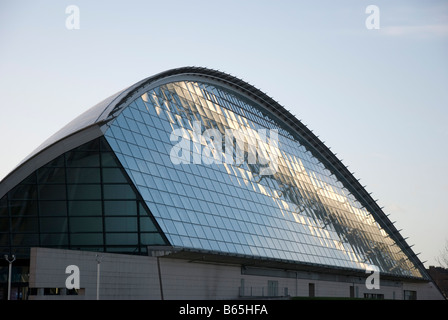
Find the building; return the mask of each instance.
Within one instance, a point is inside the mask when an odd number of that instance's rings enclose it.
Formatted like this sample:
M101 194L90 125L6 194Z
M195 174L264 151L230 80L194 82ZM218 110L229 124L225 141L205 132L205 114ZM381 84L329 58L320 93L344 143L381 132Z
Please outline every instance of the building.
M403 299L438 299L443 297L421 262L382 210L339 159L305 126L284 108L257 88L231 75L204 68L186 67L163 72L143 80L115 94L85 112L43 143L0 182L0 254L17 258L13 264L12 297L32 299L232 299L250 297L337 297ZM8 263L2 259L1 277L3 297L6 296ZM68 266L77 266L79 273L71 272ZM77 278L80 286L73 288Z
M448 298L448 268L446 268L435 266L429 266L429 270L428 268L427 270L433 280L436 284L437 286L443 294L446 299Z

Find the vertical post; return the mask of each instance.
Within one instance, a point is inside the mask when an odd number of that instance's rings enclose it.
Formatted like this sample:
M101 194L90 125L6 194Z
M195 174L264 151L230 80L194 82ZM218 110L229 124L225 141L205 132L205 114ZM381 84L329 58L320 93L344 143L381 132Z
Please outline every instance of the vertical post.
M164 300L163 287L162 281L161 270L159 258L159 256L156 257L157 261L158 273L159 278L159 282L160 290L161 300Z
M97 268L97 282L96 287L97 285L96 296L96 300L99 300L99 296L100 282L100 266L102 258L102 256L98 254L96 254Z
M296 287L294 288L296 288L295 292L296 290L295 296L298 296L298 273L296 270L296 279L295 283Z
M9 255L4 255L4 258L8 261L9 265L8 276L8 300L10 300L11 290L11 286L12 268L12 264L15 260L16 259L15 255L12 255L12 259L10 261L9 259Z

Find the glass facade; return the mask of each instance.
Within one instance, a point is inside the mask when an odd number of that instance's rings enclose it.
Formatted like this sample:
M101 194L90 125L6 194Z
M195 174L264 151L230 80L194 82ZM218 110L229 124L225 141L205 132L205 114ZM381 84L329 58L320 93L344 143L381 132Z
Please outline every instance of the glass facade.
M370 265L378 266L380 272L394 275L421 277L421 273L369 213L343 185L311 152L265 109L235 92L203 82L181 81L165 84L146 92L127 106L106 131L105 136L117 156L171 244L180 247L335 267L365 270ZM272 175L260 175L261 167L247 161L250 150L260 139L260 129L275 130L278 134L277 147L268 151L276 157L278 166ZM215 161L225 158L225 146L218 148L220 143L204 136L207 129L216 129L224 138L228 129L238 130L248 137L244 149L244 161L232 163ZM177 154L179 158L173 157L173 148L182 138L188 145L191 154ZM202 136L198 139L197 130L199 123ZM172 132L181 132L180 137L172 137Z
M383 274L394 276L424 278L420 270L374 217L344 185L331 170L311 152L305 139L275 116L271 106L256 102L238 90L213 80L194 81L178 80L161 85L145 84L122 99L110 99L88 115L89 122L98 121L104 135L64 153L36 170L4 195L0 200L0 253L27 258L29 248L35 246L141 254L145 254L149 245L162 245L294 263L352 270L364 272L373 265ZM73 124L66 130L72 134Z
M167 244L166 239L161 233L145 204L138 195L116 157L103 137L102 137L63 154L37 170L5 195L0 201L0 252L11 253L19 257L28 257L30 247L37 246L113 252L145 253L147 245Z

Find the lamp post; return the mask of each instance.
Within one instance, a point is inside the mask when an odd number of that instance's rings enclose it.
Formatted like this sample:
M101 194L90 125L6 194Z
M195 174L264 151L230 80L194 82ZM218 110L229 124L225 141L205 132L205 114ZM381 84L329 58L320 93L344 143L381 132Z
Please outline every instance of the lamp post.
M97 287L96 296L96 300L99 300L99 296L100 280L100 266L103 256L99 254L96 254L97 268Z
M12 255L12 259L10 260L8 255L5 254L4 257L8 262L9 263L8 280L8 300L10 300L11 288L11 280L12 268L12 264L16 259L15 255Z

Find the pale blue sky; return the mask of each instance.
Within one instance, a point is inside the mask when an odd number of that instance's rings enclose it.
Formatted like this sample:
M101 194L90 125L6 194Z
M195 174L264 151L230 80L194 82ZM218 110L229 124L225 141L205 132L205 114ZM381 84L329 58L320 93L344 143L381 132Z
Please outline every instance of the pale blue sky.
M108 96L144 78L167 69L184 66L202 66L220 70L239 77L266 92L292 112L315 132L344 162L396 223L422 260L433 265L448 236L448 170L446 165L448 156L448 1L211 1L10 1L0 0L0 131L1 135L0 180L6 175L39 144L79 114ZM366 7L372 3L380 8L380 30L369 30L365 27ZM65 25L67 5L77 5L80 10L80 30L68 30Z

